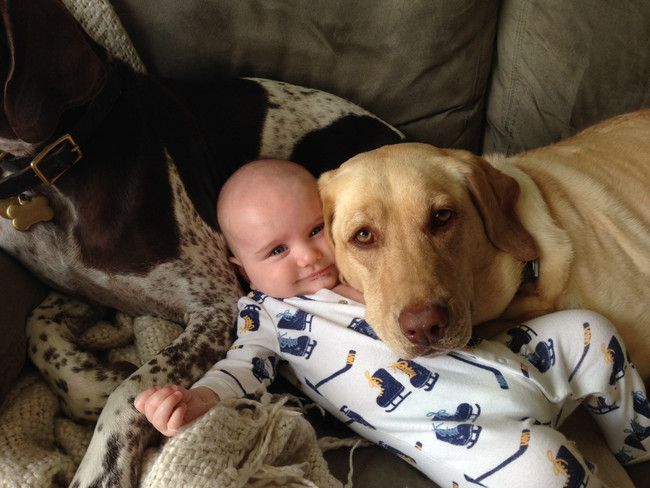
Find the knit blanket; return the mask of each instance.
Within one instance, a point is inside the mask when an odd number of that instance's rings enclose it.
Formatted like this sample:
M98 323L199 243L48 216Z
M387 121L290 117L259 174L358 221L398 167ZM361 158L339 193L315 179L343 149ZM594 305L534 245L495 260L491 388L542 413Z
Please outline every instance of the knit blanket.
M242 399L223 402L194 422L184 427L178 435L150 448L143 460L141 487L183 486L188 487L342 487L341 483L330 474L314 429L302 414L300 405L288 407L286 397L264 393L258 401ZM72 383L71 374L86 375L84 393L95 392L94 398L105 398L111 382L89 380L95 373L63 368L62 377L47 376L47 381L36 371L25 371L17 381L11 395L0 404L0 487L31 487L68 486L89 443L94 427L93 422L73 420L62 398L56 398L54 384L61 381ZM27 331L29 338L39 337L47 331L48 340L53 346L52 354L66 350L76 350L72 363L80 360L101 363L108 369L114 364L138 366L149 359L181 332L180 325L150 316L132 317L120 312L114 313L53 292L28 318ZM53 324L49 318L54 313L67 317L63 325ZM331 439L324 438L323 443L331 443Z
M146 69L131 40L124 28L109 0L62 0L62 2L79 22L84 29L95 41L104 46L111 55L128 63L137 71L146 73Z

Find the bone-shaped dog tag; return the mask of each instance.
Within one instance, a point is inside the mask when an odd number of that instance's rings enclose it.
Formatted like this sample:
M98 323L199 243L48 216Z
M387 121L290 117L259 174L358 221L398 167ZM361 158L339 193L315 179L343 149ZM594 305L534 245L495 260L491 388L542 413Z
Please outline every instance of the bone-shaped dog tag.
M41 196L37 196L30 199L22 197L18 197L18 204L9 205L6 210L7 217L11 219L14 226L17 230L26 231L33 225L37 223L51 220L54 216L54 212L50 206L47 198Z
M20 203L18 197L10 197L12 198L2 199L0 201L0 217L2 217L9 220L12 220L7 213L7 209L12 205L16 205Z

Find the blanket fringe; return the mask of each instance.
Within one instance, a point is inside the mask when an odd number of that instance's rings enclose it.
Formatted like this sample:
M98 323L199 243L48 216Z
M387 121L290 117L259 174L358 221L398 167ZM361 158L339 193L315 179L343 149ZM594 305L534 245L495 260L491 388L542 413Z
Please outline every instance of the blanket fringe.
M169 439L162 445L153 464L147 468L141 481L141 487L152 487L176 485L201 486L213 486L221 488L267 487L312 488L342 488L342 483L330 474L312 427L301 413L300 408L286 407L287 397L264 393L258 401L243 399L224 401L194 422L182 428L177 436Z

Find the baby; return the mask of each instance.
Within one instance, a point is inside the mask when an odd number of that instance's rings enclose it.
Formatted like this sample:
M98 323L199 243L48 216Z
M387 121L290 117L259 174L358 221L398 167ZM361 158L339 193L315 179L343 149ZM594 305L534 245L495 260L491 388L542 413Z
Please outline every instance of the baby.
M286 361L283 371L304 393L363 436L406 459L441 486L554 487L568 486L603 487L593 467L556 428L581 403L590 411L602 429L609 446L623 464L650 460L650 410L643 383L626 356L624 345L611 324L600 315L583 310L564 311L537 318L512 329L490 341L482 341L443 356L403 360L386 347L363 318L365 310L361 293L340 283L334 259L324 237L322 208L315 178L300 166L287 161L267 160L246 164L226 182L218 199L218 220L233 255L231 261L251 286L251 294L239 300L238 337L227 355L189 390L177 385L151 388L138 395L134 404L163 435L171 436L223 399L253 395L275 379L280 360Z

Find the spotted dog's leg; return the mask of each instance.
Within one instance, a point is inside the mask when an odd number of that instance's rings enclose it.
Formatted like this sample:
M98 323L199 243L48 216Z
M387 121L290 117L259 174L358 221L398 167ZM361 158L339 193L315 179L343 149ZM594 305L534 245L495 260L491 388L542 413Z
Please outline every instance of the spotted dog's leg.
M117 488L129 488L137 486L140 472L141 452L158 436L145 417L133 407L133 400L138 393L153 385L177 384L189 386L199 378L223 355L230 342L221 325L225 319L217 314L200 313L193 316L190 324L177 339L118 386L110 396L97 422L92 440L70 487Z
M156 296L156 300L172 308L187 310L176 322L187 323L186 328L176 339L119 385L110 396L99 418L90 444L71 485L76 488L132 488L138 485L143 450L155 438L155 432L144 416L133 407L133 400L138 393L154 385L176 384L189 387L224 356L231 343L238 299L242 293L234 273L227 260L226 244L222 236L203 222L189 200L176 170L170 160L169 174L174 194L174 210L181 237L180 255L171 262L162 264L142 278L111 276L111 283L125 288L140 284L142 289Z
M140 374L136 372L128 381L122 383L113 391L99 417L90 444L70 486L77 488L83 487L130 488L137 486L140 466L137 454L143 451L148 444L155 438L155 431L144 417L136 411L132 404L133 399L140 389ZM123 401L126 396L128 402Z
M92 422L96 421L109 395L138 366L125 362L104 364L91 352L84 347L91 342L93 347L102 348L102 339L108 342L110 346L118 346L130 342L133 337L132 324L125 323L125 320L103 321L102 314L106 311L53 291L27 318L26 329L28 344L28 354L59 400L62 411L70 418L81 421ZM88 337L90 330L101 334L101 338L94 336L92 340Z

